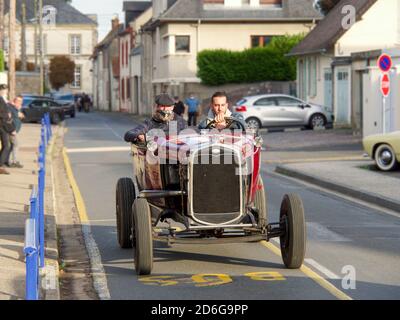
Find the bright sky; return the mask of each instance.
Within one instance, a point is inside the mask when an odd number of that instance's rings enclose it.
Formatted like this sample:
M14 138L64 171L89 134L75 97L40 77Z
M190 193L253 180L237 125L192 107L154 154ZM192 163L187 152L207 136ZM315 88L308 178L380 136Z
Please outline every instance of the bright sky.
M122 10L124 0L73 0L72 3L73 6L80 11L85 14L97 14L98 18L98 22L99 42L103 39L106 34L111 30L111 20L113 16L118 15L121 22L124 20L124 14Z

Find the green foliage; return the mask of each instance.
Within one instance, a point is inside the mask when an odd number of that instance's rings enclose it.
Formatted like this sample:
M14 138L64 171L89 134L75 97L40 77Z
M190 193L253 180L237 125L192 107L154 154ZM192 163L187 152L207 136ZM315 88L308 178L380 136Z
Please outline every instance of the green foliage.
M4 70L4 54L3 50L0 49L0 72L3 72Z
M266 81L291 81L296 79L296 58L289 58L285 56L296 45L304 38L303 34L291 36L281 36L273 38L270 44L265 47L247 49L243 51L232 51L220 49L214 50L204 50L199 53L197 58L198 70L197 76L201 79L203 84L210 85L219 85L231 83L246 83Z

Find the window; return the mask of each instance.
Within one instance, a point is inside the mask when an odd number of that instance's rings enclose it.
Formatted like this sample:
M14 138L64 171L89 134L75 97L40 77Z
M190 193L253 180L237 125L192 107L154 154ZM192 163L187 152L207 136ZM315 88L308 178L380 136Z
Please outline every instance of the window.
M4 53L8 54L9 50L9 38L8 36L4 36L3 43L3 45Z
M190 52L190 36L176 36L175 39L175 52L179 53L180 52Z
M81 88L81 80L82 76L81 71L81 66L77 65L75 67L74 76L74 80L71 86L73 88L77 89Z
M277 97L278 104L281 106L294 107L292 106L298 107L302 102L296 99L288 97Z
M259 47L264 47L268 45L271 41L273 37L274 36L261 35L263 36L251 36L251 46L252 48Z
M81 54L81 36L79 35L70 35L70 54Z
M131 99L131 82L129 77L127 80L126 98L129 100Z
M263 98L261 99L256 101L254 105L259 106L276 106L276 102L274 98Z
M308 92L309 96L313 96L312 97L316 95L317 79L317 74L316 57L309 57L307 63L308 61Z

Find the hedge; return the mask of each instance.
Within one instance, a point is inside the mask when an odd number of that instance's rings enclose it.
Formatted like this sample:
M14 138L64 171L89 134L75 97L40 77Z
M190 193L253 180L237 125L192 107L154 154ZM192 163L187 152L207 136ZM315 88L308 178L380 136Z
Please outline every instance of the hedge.
M270 44L265 47L247 49L243 51L231 51L222 49L212 50L204 50L200 52L197 57L198 71L197 75L205 85L220 85L232 83L248 83L266 81L291 81L296 79L296 58L289 58L284 55L289 53L293 47L303 39L304 34L292 36L281 36L273 38Z

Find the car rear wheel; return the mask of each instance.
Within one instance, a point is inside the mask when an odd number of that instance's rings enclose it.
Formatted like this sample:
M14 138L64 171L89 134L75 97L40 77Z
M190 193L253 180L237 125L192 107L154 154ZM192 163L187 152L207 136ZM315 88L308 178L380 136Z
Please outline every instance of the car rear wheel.
M289 194L284 197L281 205L280 220L281 227L284 231L284 235L280 236L280 243L282 258L286 267L290 269L297 269L301 267L304 260L306 248L306 232L304 212L303 204L301 198L296 194Z
M263 181L260 176L258 183L258 184L255 196L254 204L256 209L257 209L259 214L258 221L258 226L261 228L266 227L268 224L268 213L267 198L265 192Z
M246 120L246 121L248 128L253 129L260 129L261 127L262 126L260 121L256 118L250 118Z
M324 115L320 114L315 114L310 118L309 127L312 129L318 128L322 128L326 126L327 122L327 121Z
M374 157L377 166L380 170L385 171L390 171L395 170L398 166L394 150L393 149L390 145L386 144L381 144L376 150Z
M130 178L123 178L118 181L116 189L116 209L117 227L117 231L118 241L121 248L132 248L132 241L131 237L132 233L132 205L135 199L135 190L133 182Z
M133 234L134 232L133 244L135 253L134 256L135 270L138 275L150 275L153 267L153 243L152 230L151 215L150 208L146 199L139 198L135 200L132 208L133 214Z

